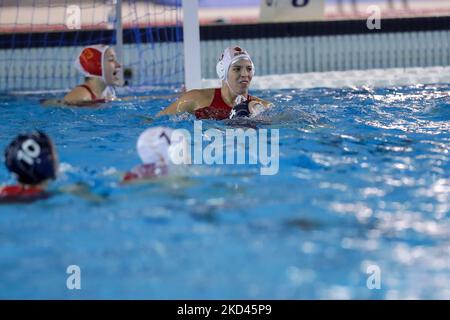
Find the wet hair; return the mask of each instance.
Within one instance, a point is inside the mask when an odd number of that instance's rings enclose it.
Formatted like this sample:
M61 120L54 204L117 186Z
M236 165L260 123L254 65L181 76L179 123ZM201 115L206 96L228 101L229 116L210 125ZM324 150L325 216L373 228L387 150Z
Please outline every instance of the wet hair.
M5 159L5 164L9 171L17 175L17 178L20 183L32 185L36 185L50 179L55 179L57 166L52 143L50 138L44 133L40 131L36 131L31 133L20 134L6 147L4 155Z

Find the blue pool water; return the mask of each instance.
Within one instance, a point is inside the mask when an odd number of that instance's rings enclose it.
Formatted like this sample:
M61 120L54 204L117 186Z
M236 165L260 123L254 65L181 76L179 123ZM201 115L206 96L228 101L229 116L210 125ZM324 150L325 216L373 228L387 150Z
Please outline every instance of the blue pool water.
M255 91L251 92L275 103L277 107L265 117L269 122L259 127L280 130L280 159L279 174L262 177L255 166L196 166L182 170L184 174L160 179L144 184L122 186L118 182L122 173L140 162L135 151L136 137L147 127L157 125L193 130L194 119L189 116L154 118L155 113L170 103L168 99L118 102L96 109L45 108L38 105L39 97L2 97L0 101L0 146L2 150L17 133L37 128L45 130L55 141L61 163L59 179L52 184L52 190L65 189L76 183L83 183L96 196L89 200L66 192L33 204L0 206L0 298L50 298L225 299L304 299L450 298L450 169L449 160L450 138L450 84L370 89L328 89ZM66 269L70 264L81 267L81 290L68 290ZM369 275L366 269L373 264L379 267L381 288L370 290L366 285ZM229 127L223 122L205 121L202 128L217 128L223 131ZM13 182L3 165L0 169L0 182Z

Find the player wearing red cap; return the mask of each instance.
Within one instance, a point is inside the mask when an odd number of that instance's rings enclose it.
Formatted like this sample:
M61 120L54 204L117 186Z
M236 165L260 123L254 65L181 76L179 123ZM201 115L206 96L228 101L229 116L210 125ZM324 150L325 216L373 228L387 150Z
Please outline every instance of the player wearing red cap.
M75 61L75 65L78 70L85 75L85 82L71 90L63 99L65 103L74 105L86 103L93 103L103 102L115 99L115 92L114 87L121 85L121 81L119 73L121 66L116 57L114 49L105 45L94 45L83 48Z

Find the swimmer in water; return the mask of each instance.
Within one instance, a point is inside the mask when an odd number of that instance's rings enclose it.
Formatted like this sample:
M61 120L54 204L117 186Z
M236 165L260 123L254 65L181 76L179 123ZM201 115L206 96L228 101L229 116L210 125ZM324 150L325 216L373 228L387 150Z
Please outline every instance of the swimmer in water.
M17 176L17 184L0 187L0 203L11 202L28 202L49 197L50 195L46 190L46 186L50 181L55 179L58 168L58 160L53 143L47 135L41 131L37 131L32 133L18 135L7 147L5 151L5 164L8 170Z
M71 90L63 99L43 99L39 102L44 106L71 106L75 107L94 106L111 101L116 101L167 99L180 96L176 93L168 95L156 95L117 97L115 88L123 85L120 75L122 67L118 61L115 52L113 48L105 45L91 45L82 49L75 61L75 66L81 73L85 75L85 82ZM127 69L129 77L131 75L131 69Z
M83 48L77 57L75 65L78 70L85 75L85 82L71 90L63 99L63 103L70 105L91 105L97 103L102 103L116 99L115 87L123 85L120 75L121 64L117 60L115 52L113 48L106 45L94 45Z
M191 90L185 93L176 101L164 110L159 112L157 116L188 112L195 114L197 119L212 119L221 120L239 117L252 117L257 115L271 105L271 103L248 94L249 87L254 74L254 65L247 51L237 46L225 48L217 64L216 69L218 76L222 82L221 88L214 88Z
M13 185L0 186L0 204L19 203L28 203L47 198L57 193L66 193L78 196L88 201L95 202L100 202L105 200L104 196L98 195L90 191L89 186L82 183L77 183L61 187L56 190L48 191L49 182L56 179L59 167L59 163L56 149L51 139L43 131L36 131L31 133L20 134L6 147L4 155L6 168L17 177L17 183Z
M188 155L186 141L182 135L175 135L173 129L165 127L154 127L147 129L141 133L137 141L137 152L143 163L136 166L130 171L125 174L122 180L123 183L152 179L168 175L173 169L174 162L173 161L174 157L181 155L180 161L184 164L190 164L190 155Z

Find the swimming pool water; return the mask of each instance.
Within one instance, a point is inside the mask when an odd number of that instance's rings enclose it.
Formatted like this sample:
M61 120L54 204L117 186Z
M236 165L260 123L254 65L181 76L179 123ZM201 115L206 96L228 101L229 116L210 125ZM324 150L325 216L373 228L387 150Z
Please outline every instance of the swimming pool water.
M44 108L38 104L42 96L22 97L5 96L0 99L0 146L2 150L17 133L38 128L44 130L54 139L61 163L59 178L50 187L54 191L80 182L95 195L90 200L64 192L30 205L0 205L0 298L39 298L76 299L80 298L191 299L315 299L450 298L450 179L449 175L450 123L450 84L408 86L407 87L252 91L253 94L274 102L277 107L268 113L260 127L280 130L280 159L279 174L262 177L255 166L193 166L176 175L147 183L125 186L118 184L122 173L139 163L135 148L136 138L146 127L158 125L193 130L194 117L184 115L155 119L154 115L172 101L167 99L117 102L95 109ZM68 290L66 269L70 264L81 267L81 290ZM381 289L369 290L367 284L369 265L377 265L381 271ZM224 122L203 121L203 129L217 128L223 131L230 127ZM0 169L0 182L13 182L3 165Z

